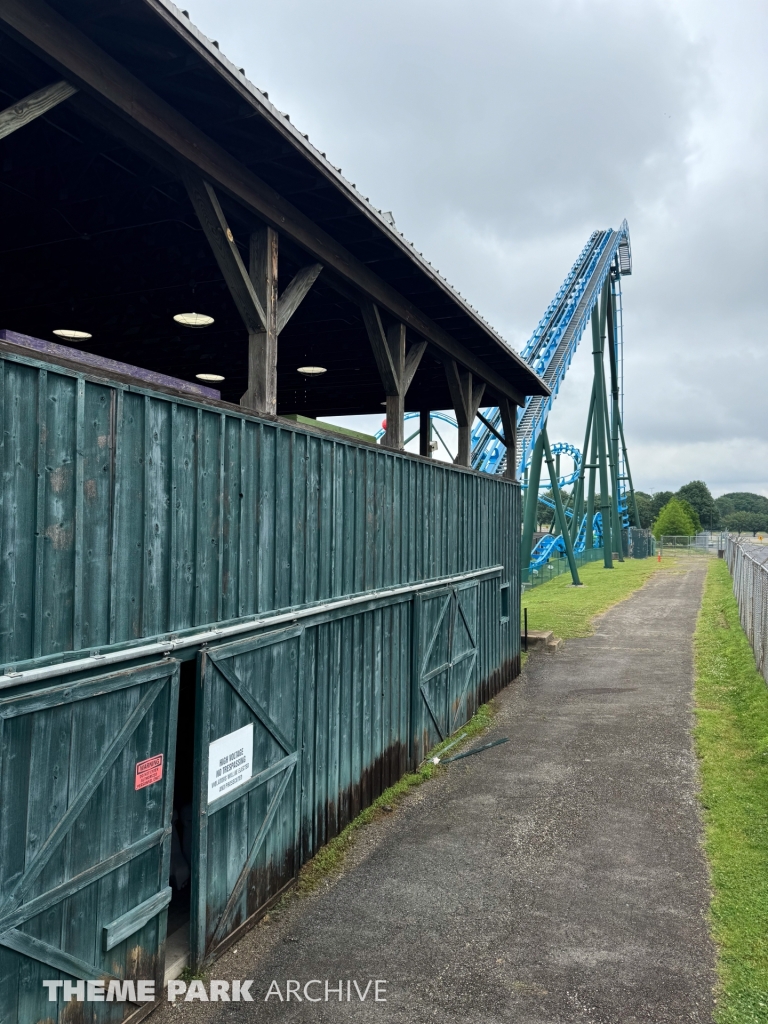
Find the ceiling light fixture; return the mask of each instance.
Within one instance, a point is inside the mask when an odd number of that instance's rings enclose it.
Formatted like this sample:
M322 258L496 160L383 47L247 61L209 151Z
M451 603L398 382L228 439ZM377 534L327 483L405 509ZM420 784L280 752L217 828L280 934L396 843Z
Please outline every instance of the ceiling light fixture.
M197 379L212 382L220 382L225 380L225 377L221 375L212 373L199 373L195 375Z
M65 329L55 329L52 333L59 337L74 341L79 341L92 338L92 334L87 332Z
M327 368L319 366L301 366L297 368L298 372L306 376L317 376L327 372Z
M214 323L214 318L204 314L192 312L177 314L173 316L174 321L185 326L193 328L201 328L206 327Z

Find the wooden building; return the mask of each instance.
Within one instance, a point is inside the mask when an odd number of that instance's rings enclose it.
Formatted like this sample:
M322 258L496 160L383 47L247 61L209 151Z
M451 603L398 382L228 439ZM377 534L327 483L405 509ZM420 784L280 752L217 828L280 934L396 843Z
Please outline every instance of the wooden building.
M0 183L2 191L0 366L0 1021L17 1024L71 1017L62 988L51 1003L42 980L155 981L160 996L169 942L188 939L192 963L208 962L264 913L315 851L519 671L519 487L515 481L469 470L469 430L480 402L502 407L505 436L513 447L516 406L547 388L481 318L279 110L166 0L0 0ZM403 451L403 413L454 408L459 425L459 454L453 466L431 460L426 429L419 457ZM384 411L388 432L379 446L312 422L318 416ZM137 998L98 1004L99 1021L137 1019L153 1006ZM192 312L213 319L200 330L173 319Z

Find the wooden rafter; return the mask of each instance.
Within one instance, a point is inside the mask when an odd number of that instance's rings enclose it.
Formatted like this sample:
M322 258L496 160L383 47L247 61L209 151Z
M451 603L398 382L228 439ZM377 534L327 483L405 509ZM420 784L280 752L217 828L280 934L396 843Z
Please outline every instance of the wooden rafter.
M307 217L124 68L42 0L3 0L0 10L0 21L82 87L118 116L134 124L166 150L194 167L207 179L293 241L325 267L433 345L445 355L456 360L475 376L485 381L498 393L522 405L523 396L507 379L458 342Z
M41 116L70 97L77 92L76 88L62 79L31 94L0 112L0 138L3 138Z

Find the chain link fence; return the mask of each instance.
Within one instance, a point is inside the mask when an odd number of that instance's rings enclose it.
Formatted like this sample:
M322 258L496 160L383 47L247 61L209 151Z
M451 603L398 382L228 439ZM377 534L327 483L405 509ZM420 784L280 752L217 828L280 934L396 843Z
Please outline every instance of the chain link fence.
M570 571L567 556L563 555L559 557L552 558L544 565L539 568L530 570L530 580L522 583L522 592L537 587L562 574ZM579 568L587 563L603 559L603 548L585 549L582 553L574 555L576 563Z
M740 613L741 623L753 649L758 669L768 683L768 546L732 537L725 536L725 556L733 582L733 587Z
M693 536L680 536L664 535L660 537L657 543L657 548L662 555L666 552L675 554L686 553L703 553L712 555L723 549L727 534L711 531L705 531Z

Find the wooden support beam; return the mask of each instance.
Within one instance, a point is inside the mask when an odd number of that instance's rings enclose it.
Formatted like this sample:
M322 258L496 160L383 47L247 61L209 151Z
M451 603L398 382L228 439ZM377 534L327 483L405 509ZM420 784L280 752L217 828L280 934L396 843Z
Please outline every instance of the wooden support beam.
M489 420L478 411L476 415L477 418L500 443L506 445L505 438L503 434L499 432Z
M63 80L56 82L37 91L18 101L0 113L0 138L3 138L41 116L70 97L77 92L76 87Z
M118 63L42 0L1 0L0 20L14 35L109 108L112 113L140 128L149 138L190 165L211 182L289 238L327 268L441 351L490 385L498 395L505 395L520 405L524 403L523 394L502 375L462 345L301 212ZM523 372L530 372L523 362L509 354ZM541 393L548 393L548 387L541 382ZM444 287L435 275L435 286Z
M517 437L516 408L514 404L505 399L501 399L499 406L504 434L506 450L506 460L504 474L504 478L514 480L516 479L517 452Z
M308 293L317 278L323 269L321 264L317 263L301 268L288 285L278 300L277 317L277 334L280 334Z
M458 425L458 452L454 462L458 465L469 467L471 456L471 428L486 387L485 383L475 381L471 372L460 369L455 360L444 360L446 376Z
M419 455L430 458L432 457L431 434L431 416L429 410L420 410Z
M278 268L278 235L271 227L264 226L250 235L249 258L250 282L265 313L264 329L248 333L248 391L241 397L240 405L262 414L276 415L278 314L277 288Z
M360 309L386 395L399 393L400 379L381 319L378 307L373 302L362 302Z
M241 405L260 413L276 415L276 397L277 337L321 273L322 265L315 264L301 269L289 284L281 298L277 298L278 250L278 234L273 228L265 226L252 233L250 240L250 266L247 272L213 186L198 175L187 170L183 175L185 186L229 290L248 331L248 389L241 399Z
M250 335L267 330L265 308L255 290L240 256L233 234L228 225L213 187L199 175L191 171L186 171L183 176L188 194L233 299Z
M422 341L416 343L411 346L406 355L405 360L403 378L403 392L406 393L409 389L416 372L427 347L427 341Z
M387 330L386 340L396 375L396 388L394 393L386 395L386 413L387 425L383 442L385 446L400 450L404 447L404 404L405 390L404 386L406 334L405 326L400 323L392 324Z
M387 425L382 444L400 450L404 445L404 399L428 344L423 341L416 343L406 352L406 326L402 323L395 323L384 330L379 311L374 303L364 301L361 305L361 312L385 391Z

